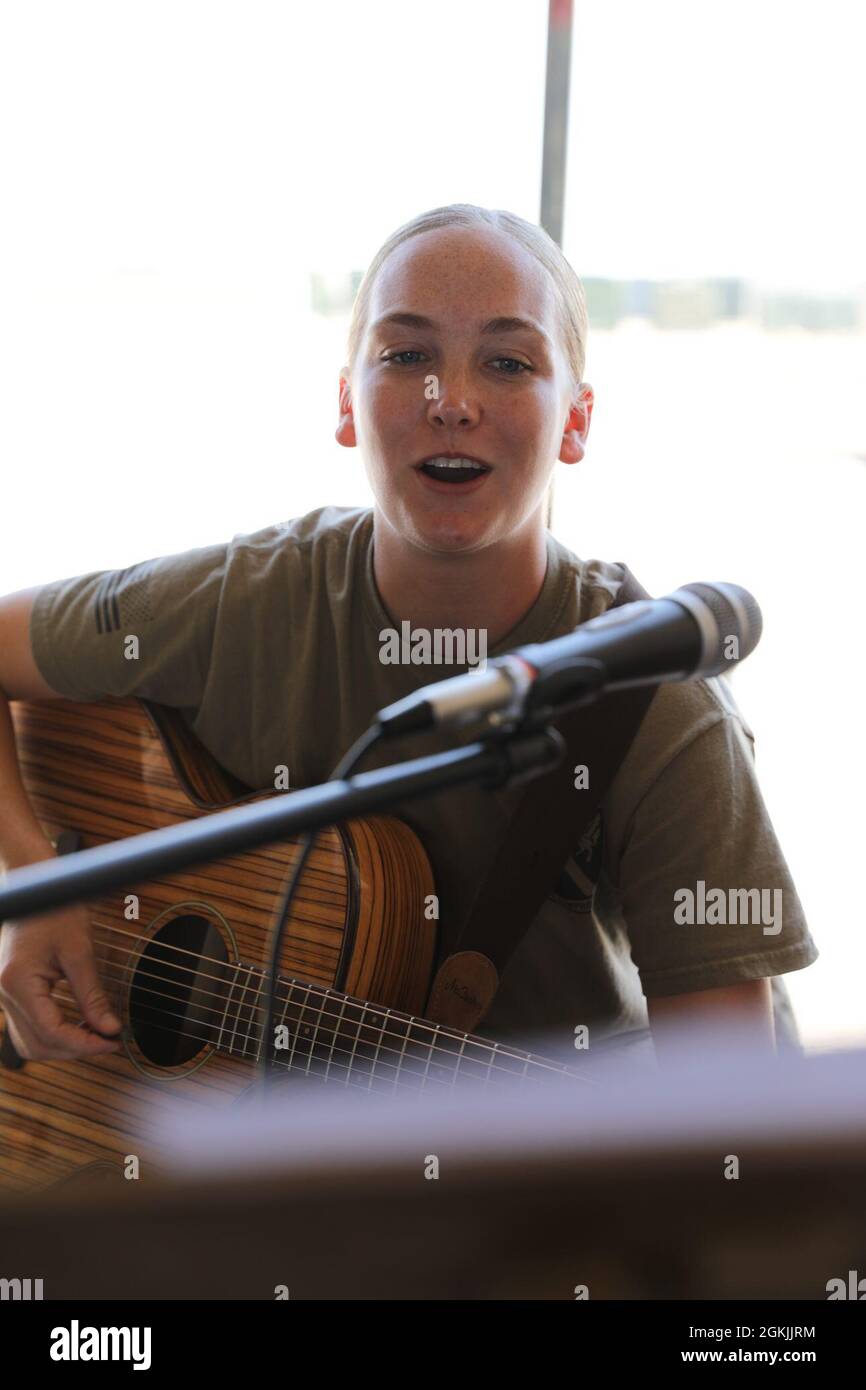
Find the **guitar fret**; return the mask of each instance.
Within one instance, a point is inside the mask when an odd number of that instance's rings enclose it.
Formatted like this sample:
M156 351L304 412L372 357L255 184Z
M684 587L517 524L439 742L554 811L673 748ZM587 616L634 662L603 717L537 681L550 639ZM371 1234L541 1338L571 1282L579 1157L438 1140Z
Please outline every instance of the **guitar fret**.
M278 1027L286 1026L286 1014L290 997L290 986L287 986L281 1015L279 1021ZM278 977L277 984L277 989L280 982Z
M466 1035L461 1050L459 1072L462 1080L470 1079L485 1084L489 1084L491 1080L491 1068L496 1054L490 1050L495 1046L491 1043L481 1043L470 1035Z
M252 1044L252 1058L257 1065L260 1061L260 1048L261 1038L257 1043L257 1026L256 1021L258 1013L257 997L259 990L258 983L253 988L253 983L256 978L256 967L252 965L249 968L249 976L247 988L250 992L250 1002L248 1006L248 1018L246 1022L246 1045Z
M460 1075L460 1069L469 1035L464 1033L462 1037L460 1050L455 1061L454 1072L452 1083L452 1087L457 1085Z
M254 967L254 972L257 977L256 1001L253 1005L251 1021L253 1035L258 1034L258 1041L256 1049L256 1063L260 1065L262 1056L266 1048L270 1057L273 1051L272 1040L266 1040L265 1033L267 1025L267 994L268 986L267 973L262 967Z
M447 1067L444 1063L440 1064L443 1071L451 1071L451 1085L455 1086L461 1081L471 1079L485 1085L499 1079L493 1077L492 1072L498 1068L499 1045L478 1039L467 1033L457 1035L445 1035L449 1042L457 1042L459 1037L459 1047L456 1053L444 1047L448 1057Z
M247 982L243 986L241 991L240 1000L233 1037L232 1051L233 1050L234 1040L237 1036L238 1026L242 1023L244 1010L246 1006L245 1001L246 995L250 988L253 971L252 966L246 967L247 973ZM242 1040L241 1056L247 1058L247 1045L249 1041L249 1028L245 1028Z
M234 968L234 976L228 988L227 996L221 1024L218 1031L217 1038L216 1047L221 1049L223 1033L226 1027L229 1009L233 992L236 985L239 971L241 967L239 961ZM227 1049L231 1051L231 1043Z
M406 1050L411 1030L411 1018L406 1023L406 1031L403 1039L403 1043L396 1066L393 1089L396 1090L400 1080L402 1069L407 1059Z
M376 1051L372 1060L370 1071L370 1080L368 1089L372 1090L374 1080L376 1076L376 1066L379 1059L382 1043L384 1039L385 1025L387 1021L387 1017L390 1011L386 1009L379 1027L379 1038L376 1047Z
M355 1034L347 1068L347 1079L346 1081L347 1087L350 1082L353 1067L356 1060L358 1044L360 1040L360 1031L363 1021L364 1009L362 1006L360 1019L357 1022Z
M264 1028L259 1026L257 1022L260 1010L258 999L261 988L259 980L262 973L252 964L249 969L249 977L250 1002L248 1006L249 1014L246 1031L247 1037L247 1042L252 1044L253 1057L256 1063L260 1063Z
M333 1063L335 1050L339 1035L339 1029L342 1021L346 1006L346 1000L344 1000L341 1006L340 1012L334 1025L334 1034L331 1045L330 1052L324 1078L323 1079L327 1080L330 1074L330 1070Z
M284 993L275 1016L292 1037L286 1060L273 1048L273 1064L318 1080L361 1086L368 1091L413 1088L423 1090L466 1081L487 1086L536 1082L573 1074L565 1064L416 1017L362 1001L328 988L279 977L277 983ZM264 968L240 963L227 967L225 1007L218 1027L214 1026L217 1045L231 1054L260 1061L263 1052L268 975Z
M357 1052L361 1039L361 1031L364 1025L364 1018L367 1014L367 1004L361 1005L361 1015L354 1034L354 1044L352 1050L352 1065L356 1065L358 1059Z
M311 1041L308 1062L305 1075L310 1075L310 1067L314 1058L314 1053L317 1042L318 1034L321 1022L322 1014L321 1006L318 1011L318 1017L313 1032L313 1036Z
M427 1061L422 1078L421 1085L422 1089L426 1086L429 1075L430 1064L432 1060L433 1052L433 1048L440 1030L440 1026L436 1023L434 1034L428 1046L428 1056Z
M291 1056L289 1062L289 1066L291 1069L294 1065L298 1042L301 1036L303 1014L307 1007L311 992L312 986L308 985L306 988L306 998L301 1007L295 1029Z

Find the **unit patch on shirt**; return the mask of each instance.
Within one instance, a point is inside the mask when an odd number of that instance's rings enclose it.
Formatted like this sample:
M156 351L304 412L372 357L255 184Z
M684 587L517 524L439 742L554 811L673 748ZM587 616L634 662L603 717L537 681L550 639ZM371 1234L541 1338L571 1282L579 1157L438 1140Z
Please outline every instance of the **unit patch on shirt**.
M592 911L593 899L601 868L604 833L604 824L599 810L582 835L577 848L569 858L550 896L565 901L573 910L583 913Z

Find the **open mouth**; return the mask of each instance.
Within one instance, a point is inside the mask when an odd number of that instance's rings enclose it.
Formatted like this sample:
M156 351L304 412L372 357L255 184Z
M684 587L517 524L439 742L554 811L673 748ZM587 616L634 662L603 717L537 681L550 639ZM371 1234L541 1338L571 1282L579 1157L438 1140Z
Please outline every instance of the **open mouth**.
M421 464L418 471L432 480L452 486L475 482L491 471L489 466L467 458L448 458L441 456Z

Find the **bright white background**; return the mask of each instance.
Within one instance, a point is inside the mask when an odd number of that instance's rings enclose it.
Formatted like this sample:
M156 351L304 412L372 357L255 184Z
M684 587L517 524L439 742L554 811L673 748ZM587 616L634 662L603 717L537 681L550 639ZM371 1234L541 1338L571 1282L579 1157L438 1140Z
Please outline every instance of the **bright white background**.
M0 234L0 446L4 467L0 590L204 544L330 503L369 503L360 457L333 441L346 321L311 314L309 276L362 270L391 229L423 209L458 200L509 208L533 220L538 216L547 7L543 0L438 0L435 6L337 0L322 10L293 3L28 2L0 17L0 172L5 208ZM735 691L756 733L763 789L822 955L815 967L787 976L806 1040L816 1047L866 1039L866 937L860 889L863 784L861 568L866 472L866 341L862 333L765 332L743 323L665 333L632 319L612 332L591 331L586 374L597 394L588 456L581 469L559 470L554 529L580 555L624 559L655 594L694 579L730 578L755 590L767 632L757 654L735 674ZM743 276L765 287L866 294L862 95L863 11L846 0L806 3L577 0L565 253L582 276Z

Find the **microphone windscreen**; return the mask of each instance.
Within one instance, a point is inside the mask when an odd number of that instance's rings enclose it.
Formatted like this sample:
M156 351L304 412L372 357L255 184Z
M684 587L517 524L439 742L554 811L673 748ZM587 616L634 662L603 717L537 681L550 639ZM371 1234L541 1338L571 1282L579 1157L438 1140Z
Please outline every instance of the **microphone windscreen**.
M751 654L759 642L762 632L762 615L758 603L750 592L740 586L728 582L708 583L697 582L683 586L703 600L710 609L717 624L722 639L732 635L737 636L740 660Z

